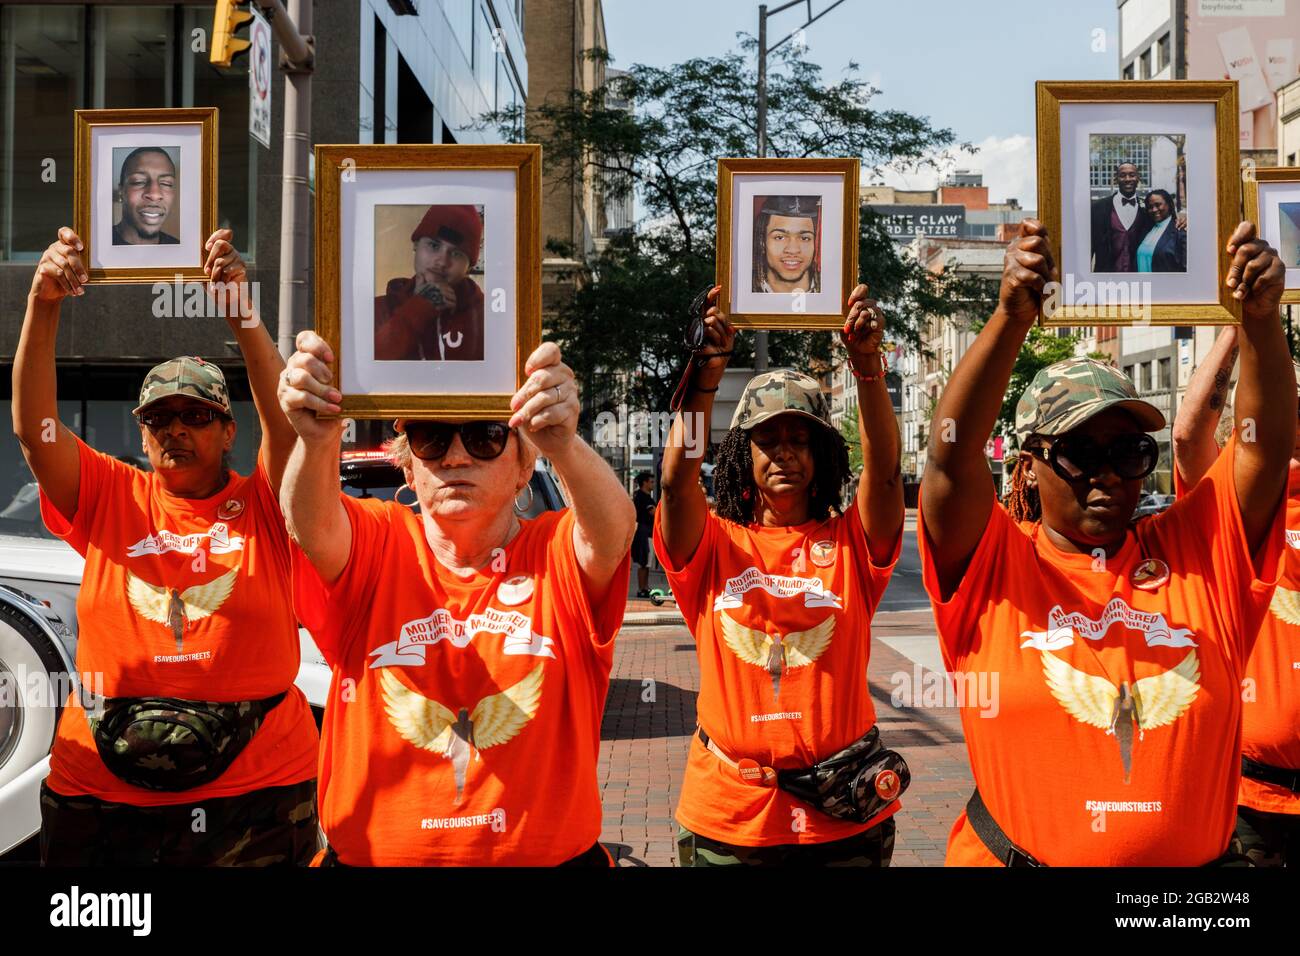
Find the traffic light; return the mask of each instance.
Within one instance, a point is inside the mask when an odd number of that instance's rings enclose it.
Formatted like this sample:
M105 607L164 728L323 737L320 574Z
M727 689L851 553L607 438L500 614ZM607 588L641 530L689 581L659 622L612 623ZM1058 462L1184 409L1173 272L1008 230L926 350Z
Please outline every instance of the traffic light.
M214 18L213 37L209 58L212 64L228 67L232 58L247 49L252 44L249 40L236 37L235 32L252 18L254 14L238 9L243 0L217 0Z

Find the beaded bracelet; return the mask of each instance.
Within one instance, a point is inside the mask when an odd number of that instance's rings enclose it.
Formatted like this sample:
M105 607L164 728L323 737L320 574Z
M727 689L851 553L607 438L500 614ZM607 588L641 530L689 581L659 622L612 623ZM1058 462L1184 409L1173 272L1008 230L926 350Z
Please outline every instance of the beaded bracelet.
M859 381L868 382L883 378L888 366L886 355L882 352L870 353L879 355L881 364L880 372L872 375L867 375L860 373L854 365L850 362L850 369L855 378Z

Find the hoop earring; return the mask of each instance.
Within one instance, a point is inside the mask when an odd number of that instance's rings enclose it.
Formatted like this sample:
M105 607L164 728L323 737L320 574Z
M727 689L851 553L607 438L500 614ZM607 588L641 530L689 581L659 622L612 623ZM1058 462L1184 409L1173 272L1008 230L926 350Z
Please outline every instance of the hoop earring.
M515 497L514 504L514 509L516 514L521 517L528 513L531 509L534 503L534 492L530 481L525 487L528 493L528 501L526 505L521 508L519 504L519 499L518 492Z
M418 494L407 483L403 482L398 488L394 495L394 500L399 504L409 508L414 508L418 503ZM409 503L401 501L400 494L402 490L411 490L413 498Z

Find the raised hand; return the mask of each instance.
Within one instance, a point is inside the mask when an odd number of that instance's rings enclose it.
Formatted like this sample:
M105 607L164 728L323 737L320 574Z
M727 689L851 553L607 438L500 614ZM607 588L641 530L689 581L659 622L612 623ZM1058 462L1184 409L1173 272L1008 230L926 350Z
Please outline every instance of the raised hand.
M554 342L543 342L527 359L525 370L529 377L511 400L512 416L509 421L510 427L520 429L544 457L554 457L575 439L580 412L579 391L571 369L563 363L559 347Z
M1227 252L1233 257L1224 283L1233 291L1233 297L1243 303L1243 318L1248 320L1261 319L1277 321L1285 282L1285 268L1276 250L1258 236L1254 224L1241 221L1227 244Z
M875 299L868 297L869 286L861 283L851 293L848 302L849 309L844 326L840 333L841 339L847 350L853 367L861 374L876 375L882 370L875 362L884 362L881 354L885 325L885 314Z
M37 300L48 302L58 302L68 295L82 295L88 276L80 255L84 247L78 235L70 228L65 226L58 230L58 239L46 249L38 263L32 282L31 293Z
M342 426L342 418L318 419L318 413L337 415L341 413L342 394L332 386L334 356L326 341L310 329L299 332L295 341L296 351L289 359L280 378L278 396L281 408L299 436L308 443L335 439Z
M1000 284L998 308L1014 321L1027 324L1037 321L1040 312L1044 287L1056 278L1056 266L1045 228L1038 220L1026 219L1023 224L1024 234L1009 244L1004 261L1004 269Z

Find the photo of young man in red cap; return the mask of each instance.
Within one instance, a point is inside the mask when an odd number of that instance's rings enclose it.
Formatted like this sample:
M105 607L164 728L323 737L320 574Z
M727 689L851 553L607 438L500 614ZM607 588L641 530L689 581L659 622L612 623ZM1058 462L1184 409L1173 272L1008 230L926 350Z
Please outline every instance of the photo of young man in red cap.
M479 361L484 358L484 294L468 273L478 261L482 239L482 208L474 205L431 205L410 236L413 244L413 276L389 279L384 294L375 297L375 359L380 361L449 360Z

